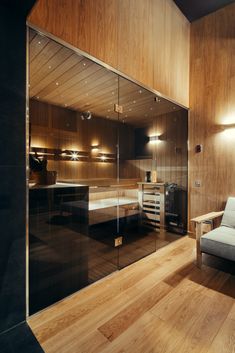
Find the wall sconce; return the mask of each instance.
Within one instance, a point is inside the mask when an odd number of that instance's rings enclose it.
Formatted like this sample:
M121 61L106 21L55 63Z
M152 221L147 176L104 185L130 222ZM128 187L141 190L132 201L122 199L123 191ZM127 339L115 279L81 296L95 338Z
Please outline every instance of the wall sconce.
M159 136L157 135L153 135L155 136L149 136L149 143L154 144L158 143L160 140Z
M105 155L101 155L100 158L102 161L106 161L107 157Z
M221 125L221 128L222 130L235 129L235 123L231 124L225 124Z
M63 157L67 157L68 155L64 149L61 153L62 158Z
M79 156L77 152L71 152L71 160L72 160L74 161L79 160Z
M100 148L99 145L92 145L91 148L92 153L94 153L98 152Z

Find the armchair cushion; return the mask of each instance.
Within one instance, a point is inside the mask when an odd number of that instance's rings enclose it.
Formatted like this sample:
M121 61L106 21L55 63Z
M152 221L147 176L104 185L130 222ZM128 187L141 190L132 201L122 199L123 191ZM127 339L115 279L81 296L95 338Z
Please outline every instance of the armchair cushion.
M221 226L227 226L225 227L235 228L235 197L229 197L227 202L226 205L224 213L221 224Z
M226 226L221 226L203 235L200 240L201 250L203 252L234 261L235 261L235 228L233 228ZM234 204L234 214L235 212L235 202ZM228 218L225 218L226 222Z

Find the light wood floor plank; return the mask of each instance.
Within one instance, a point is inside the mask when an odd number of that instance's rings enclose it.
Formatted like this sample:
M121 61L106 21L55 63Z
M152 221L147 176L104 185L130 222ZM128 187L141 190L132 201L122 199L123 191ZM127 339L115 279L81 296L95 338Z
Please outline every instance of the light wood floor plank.
M229 274L204 265L200 270L195 265L195 240L184 237L161 249L157 252L122 270L113 274L30 318L28 322L46 353L183 353L234 353L235 293L235 277Z
M228 316L230 319L235 320L235 303L234 303L232 308Z
M112 341L117 337L136 321L139 318L146 312L150 310L157 302L169 292L173 288L168 285L160 281L155 287L151 288L148 292L144 292L142 296L129 305L129 307L125 308L110 320L100 327L99 326L99 331L107 338Z
M208 353L235 353L235 321L230 319L226 319L218 333L212 344L207 352Z

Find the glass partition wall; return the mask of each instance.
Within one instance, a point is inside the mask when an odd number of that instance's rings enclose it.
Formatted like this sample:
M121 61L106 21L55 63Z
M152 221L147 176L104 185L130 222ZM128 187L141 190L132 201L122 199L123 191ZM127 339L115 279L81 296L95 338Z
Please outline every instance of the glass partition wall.
M44 308L111 273L132 263L176 239L187 232L187 110L163 98L53 40L30 29L29 42L29 152L29 165L30 169L29 188L29 310L30 315Z

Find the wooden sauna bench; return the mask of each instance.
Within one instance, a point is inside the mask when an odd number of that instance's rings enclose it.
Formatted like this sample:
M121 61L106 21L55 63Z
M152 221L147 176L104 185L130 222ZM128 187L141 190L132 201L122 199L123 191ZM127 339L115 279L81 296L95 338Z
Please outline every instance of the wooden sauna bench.
M117 219L117 208L119 205L119 217L121 218L139 214L138 189L137 185L138 179L121 179L118 185L116 179L104 179L100 180L96 179L97 180L79 180L80 184L89 185L89 194L88 217L88 224L91 225L106 222ZM82 201L62 202L61 207L61 211L70 213L74 216L79 215L82 209L87 207L86 201ZM73 182L77 184L78 180L68 180L67 182L71 184Z

